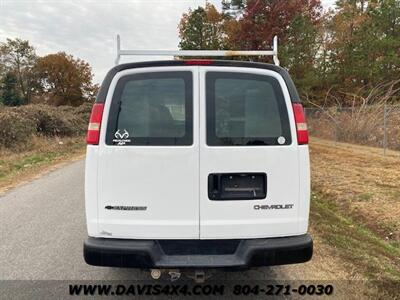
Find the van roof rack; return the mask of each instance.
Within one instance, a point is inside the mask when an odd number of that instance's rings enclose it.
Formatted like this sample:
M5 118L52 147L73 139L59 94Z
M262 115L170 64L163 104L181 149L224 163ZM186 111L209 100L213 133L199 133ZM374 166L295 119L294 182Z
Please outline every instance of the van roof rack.
M170 56L193 57L197 57L201 56L208 57L221 57L244 56L273 56L273 60L275 65L279 66L278 51L278 37L274 35L273 42L273 50L263 50L245 51L223 50L127 50L129 49L123 50L121 48L121 42L120 35L117 35L117 57L114 64L118 65L120 61L121 56Z

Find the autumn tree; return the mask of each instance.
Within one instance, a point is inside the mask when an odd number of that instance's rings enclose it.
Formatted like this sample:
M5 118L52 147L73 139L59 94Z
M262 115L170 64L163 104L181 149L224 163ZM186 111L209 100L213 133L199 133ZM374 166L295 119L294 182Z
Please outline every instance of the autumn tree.
M321 82L321 80L317 66L319 48L318 39L319 30L318 27L309 16L299 14L293 18L284 37L281 41L279 48L279 55L283 66L289 70L299 89L301 96L315 98L321 96L318 88Z
M316 67L316 61L319 48L317 43L322 10L319 0L301 0L283 1L261 0L226 0L223 4L223 9L230 12L230 15L240 16L226 26L228 35L227 42L230 48L245 50L261 50L270 49L272 40L276 34L279 38L279 55L282 65L289 70L297 85L302 95L314 94L318 84L318 73ZM260 61L271 62L271 58L255 58Z
M362 75L357 73L366 71L365 68L369 62L365 60L363 51L365 39L363 30L369 17L366 11L365 1L356 0L346 1L341 0L336 2L336 10L332 11L328 21L330 25L326 28L329 30L330 41L327 46L330 54L329 60L332 68L331 71L335 76L332 83L333 87L339 87L347 89L352 86L359 86L365 83L362 79Z
M205 8L199 7L193 11L191 10L187 13L183 14L179 26L179 35L181 40L179 44L179 48L186 50L214 50L223 49L225 46L225 34L223 25L224 21L224 16L220 13L217 10L211 3L207 3Z
M34 75L32 69L34 65L37 58L34 48L30 45L28 41L19 39L7 39L5 43L0 43L0 63L2 66L3 72L7 73L10 72L16 76L18 85L18 90L24 101L25 102L29 102L31 97L32 91L32 83L34 79Z
M273 1L271 0L251 0L245 1L230 1L230 5L235 7L241 11L241 15L238 24L240 30L236 36L230 37L235 45L241 49L246 49L250 50L263 49L270 46L270 42L274 35L278 35L281 39L285 37L292 21L297 16L303 16L309 18L313 23L317 20L320 14L320 1L314 0Z
M212 5L208 4L205 9L200 8L183 15L180 25L181 49L219 49L223 47L236 50L261 50L270 49L272 40L276 34L279 38L279 55L282 65L290 71L302 94L313 94L318 88L318 76L316 60L319 49L317 42L322 9L319 0L297 0L287 1L265 0L222 0L222 12L218 13ZM271 58L261 57L257 58L242 57L238 59L246 60L250 59L267 62L272 62ZM210 23L216 25L217 30L205 30ZM210 22L210 18L207 17L207 11L212 13L214 22ZM210 35L204 35L207 31ZM209 40L213 42L204 42Z
M341 0L336 3L337 9L331 12L331 16L328 22L328 32L330 39L328 46L331 77L331 85L336 89L345 93L350 93L359 88L363 87L366 92L372 87L380 83L394 80L400 77L400 0L381 0L377 1L355 0L347 1Z
M37 78L36 84L37 88L37 93L41 95L46 95L46 103L54 105L68 105L77 106L86 101L90 101L94 98L97 87L92 84L93 74L90 65L86 62L80 59L76 59L72 55L68 55L64 52L60 52L55 54L51 54L38 59L34 68Z
M220 35L212 35L213 43L204 43L203 27L207 25L206 9L199 8L184 15L181 22L181 44L188 49L216 49L223 44L227 48L237 50L259 50L270 49L273 36L279 36L279 56L282 66L289 70L303 98L311 98L314 102L323 101L327 91L334 92L339 100L346 101L346 96L359 89L367 92L380 83L393 81L400 78L400 0L338 0L334 9L323 12L319 0L222 0L222 10L219 14L218 25ZM240 57L243 61L248 59L272 63L271 57Z

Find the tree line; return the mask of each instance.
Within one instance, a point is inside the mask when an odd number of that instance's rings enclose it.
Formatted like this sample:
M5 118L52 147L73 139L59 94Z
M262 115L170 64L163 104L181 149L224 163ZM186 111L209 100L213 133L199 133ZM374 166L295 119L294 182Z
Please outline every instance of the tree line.
M7 39L6 42L0 43L0 105L11 106L17 106L26 104L37 103L47 104L57 106L64 105L77 106L88 101L92 101L97 91L98 86L92 83L93 75L90 65L85 61L63 52L46 55L42 57L37 55L33 46L27 40L15 39Z
M396 91L391 101L399 101L399 91L400 65L400 0L338 0L334 9L323 11L320 0L222 0L222 11L217 10L211 3L183 14L179 24L180 48L186 50L214 49L255 50L270 49L273 36L278 35L280 43L279 48L279 56L282 66L289 70L303 98L315 103L325 102L327 93L333 96L329 99L339 99L344 104L348 104L355 99L354 95L364 95L383 83ZM272 62L271 58L258 57L251 59L257 61ZM247 56L241 60L249 60Z

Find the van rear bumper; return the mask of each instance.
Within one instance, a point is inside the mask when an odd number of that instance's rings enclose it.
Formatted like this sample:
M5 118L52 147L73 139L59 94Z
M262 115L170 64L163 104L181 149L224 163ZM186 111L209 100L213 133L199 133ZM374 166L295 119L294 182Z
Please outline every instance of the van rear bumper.
M89 265L100 266L136 268L244 268L299 263L305 262L311 259L313 251L313 242L310 235L305 235L275 238L232 240L139 240L95 238L89 237L84 243L84 259Z

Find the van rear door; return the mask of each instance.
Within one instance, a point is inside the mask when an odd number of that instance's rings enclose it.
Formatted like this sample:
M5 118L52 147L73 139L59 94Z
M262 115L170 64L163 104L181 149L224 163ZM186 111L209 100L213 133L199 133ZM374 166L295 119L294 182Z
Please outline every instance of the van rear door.
M298 220L299 206L299 163L295 124L290 96L284 80L277 72L270 70L248 68L207 66L200 69L200 239L227 239L272 237L298 234L299 228Z
M107 97L102 126L101 138L99 146L99 155L98 180L99 184L98 199L98 232L108 237L139 239L199 239L199 154L198 131L198 66L170 67L129 69L118 72L111 83Z

